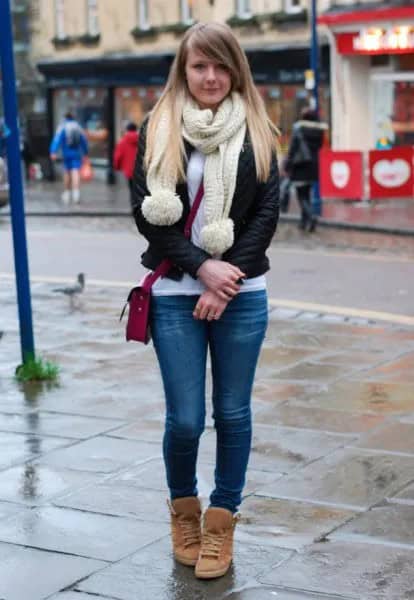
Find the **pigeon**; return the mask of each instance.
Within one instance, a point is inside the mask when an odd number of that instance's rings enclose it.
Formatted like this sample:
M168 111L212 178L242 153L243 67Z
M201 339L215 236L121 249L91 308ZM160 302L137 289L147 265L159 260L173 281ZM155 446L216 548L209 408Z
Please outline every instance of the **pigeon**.
M83 292L85 285L85 277L84 273L79 273L77 277L77 282L75 285L62 288L56 288L52 291L62 293L72 298L76 297L79 294Z

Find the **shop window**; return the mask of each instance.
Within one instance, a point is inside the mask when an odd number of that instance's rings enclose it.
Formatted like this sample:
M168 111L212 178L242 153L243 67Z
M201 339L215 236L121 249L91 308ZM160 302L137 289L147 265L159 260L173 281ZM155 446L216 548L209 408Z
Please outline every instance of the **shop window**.
M379 77L373 80L373 88L372 92L373 102L373 147L377 147L381 140L385 139L392 145L398 146L414 144L414 81L412 76L408 74L394 74L395 80L383 77Z
M84 129L88 140L90 155L95 164L106 164L108 151L108 131L106 121L107 93L105 89L101 88L90 87L88 88L67 88L55 90L53 99L55 128L62 122L66 113L71 112L75 117Z
M119 139L124 132L126 125L130 122L134 122L139 126L142 122L147 114L152 109L162 93L162 86L141 86L137 87L125 87L116 89L115 114L116 124L115 131L116 139Z
M236 13L237 17L242 18L249 18L251 15L251 4L250 0L236 0Z
M183 23L192 23L193 21L192 6L192 2L189 0L180 0L180 21Z
M87 33L92 36L96 36L99 35L99 30L98 7L98 0L87 0Z
M258 89L264 100L267 112L271 120L279 129L281 133L279 140L282 156L287 153L292 132L294 122L300 118L300 113L301 109L309 105L309 99L308 92L304 89L302 85L257 85ZM329 105L330 107L329 95L325 86L321 86L320 91L320 111L322 120L329 123Z
M66 37L65 20L65 0L55 0L54 6L55 12L55 30L57 39L63 39Z
M150 28L149 17L149 0L138 0L137 13L138 11L138 28L141 30L146 30Z
M284 4L285 11L286 13L293 14L298 13L302 11L301 0L285 0L285 6Z

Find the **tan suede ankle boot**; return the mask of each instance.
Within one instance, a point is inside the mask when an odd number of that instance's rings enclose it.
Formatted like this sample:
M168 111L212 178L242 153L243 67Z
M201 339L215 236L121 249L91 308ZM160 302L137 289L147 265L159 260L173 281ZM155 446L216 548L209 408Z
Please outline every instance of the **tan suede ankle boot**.
M219 577L225 574L228 570L231 564L233 556L233 536L235 527L238 520L238 516L233 515L231 511L223 508L211 507L205 511L202 533L200 553L195 570L196 577L203 579L207 579Z
M174 557L180 563L189 566L194 566L198 559L200 547L201 535L201 505L198 498L193 496L176 499L168 503L171 515L171 525Z

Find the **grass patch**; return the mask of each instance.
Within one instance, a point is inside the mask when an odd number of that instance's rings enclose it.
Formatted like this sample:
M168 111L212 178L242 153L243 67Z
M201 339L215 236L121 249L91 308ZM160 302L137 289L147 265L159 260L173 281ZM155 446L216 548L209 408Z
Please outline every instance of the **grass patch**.
M46 361L41 358L29 358L26 362L16 368L15 377L19 382L44 381L56 382L59 376L59 367L50 361Z

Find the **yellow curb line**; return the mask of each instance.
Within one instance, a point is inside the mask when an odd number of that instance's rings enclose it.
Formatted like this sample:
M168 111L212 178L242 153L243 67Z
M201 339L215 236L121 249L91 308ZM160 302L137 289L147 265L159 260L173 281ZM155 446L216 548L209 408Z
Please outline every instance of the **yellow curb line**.
M308 311L350 317L363 318L376 321L383 321L414 326L414 317L403 315L378 311L374 311L362 309L356 309L348 307L344 307L315 303L273 298L268 298L269 305L275 307L295 309L304 311Z
M375 311L338 306L276 298L268 298L269 305L276 308L286 308L326 314L339 315L346 317L364 318L368 320L389 322L390 323L414 326L414 316L404 315L379 311ZM87 285L103 287L129 288L137 284L139 278L134 282L92 279L87 279ZM31 282L42 283L65 284L70 284L74 282L74 277L34 276L30 277ZM0 279L9 280L14 280L16 275L8 273L0 273Z

